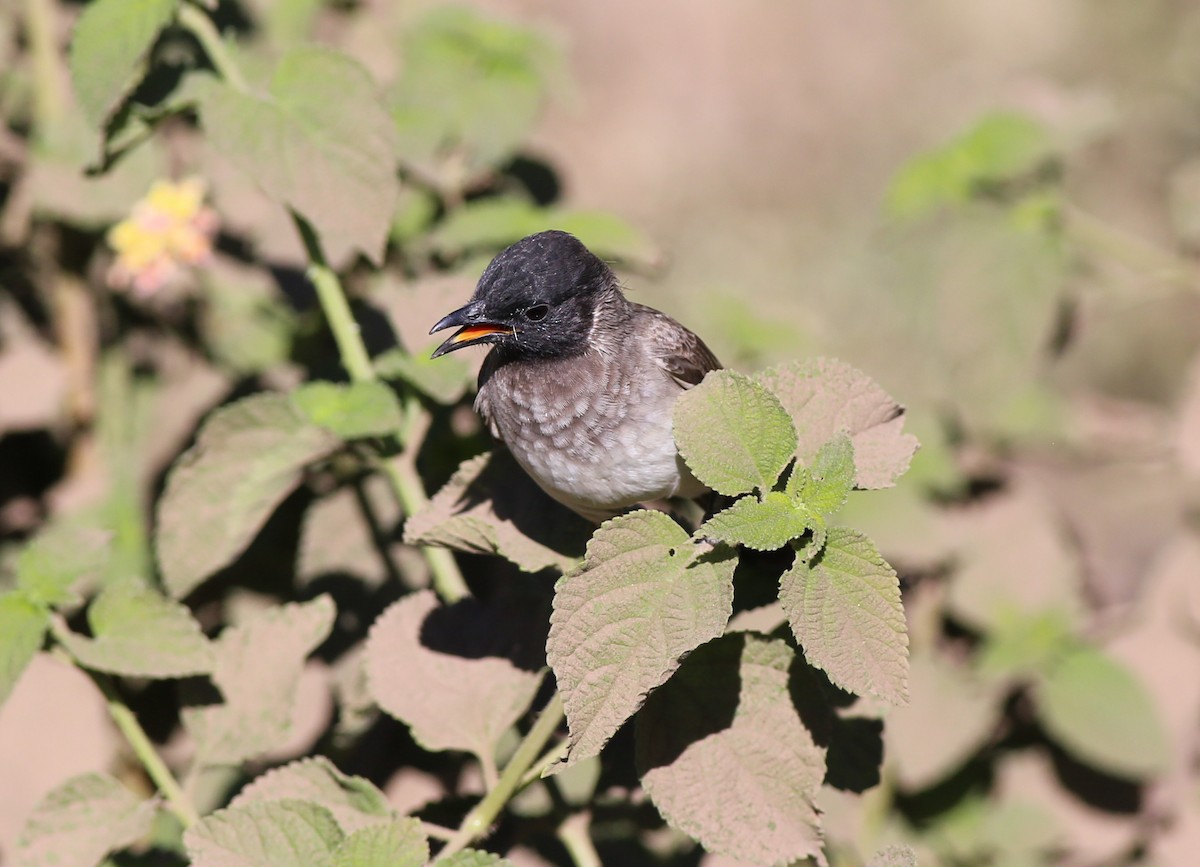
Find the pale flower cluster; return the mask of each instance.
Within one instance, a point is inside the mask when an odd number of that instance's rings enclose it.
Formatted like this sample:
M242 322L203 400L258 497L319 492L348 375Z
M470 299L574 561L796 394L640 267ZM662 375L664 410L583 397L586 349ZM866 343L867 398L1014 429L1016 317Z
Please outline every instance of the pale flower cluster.
M177 181L156 181L146 196L135 204L129 217L113 226L106 237L116 256L106 278L111 287L131 289L134 294L144 296L152 294L181 275L184 267L202 265L211 259L214 239L218 228L218 219L215 212L204 204L206 189L204 182L196 177Z

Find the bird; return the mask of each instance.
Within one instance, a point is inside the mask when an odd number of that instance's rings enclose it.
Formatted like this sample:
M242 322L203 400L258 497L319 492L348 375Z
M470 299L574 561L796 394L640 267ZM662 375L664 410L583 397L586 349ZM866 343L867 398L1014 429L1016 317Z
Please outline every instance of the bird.
M674 400L722 365L701 338L666 314L627 299L613 270L573 235L552 229L527 236L500 252L485 269L468 303L437 321L429 334L452 328L458 329L433 351L433 358L471 346L490 345L480 371L474 406L495 439L505 445L522 468L551 497L596 525L641 504L672 497L699 498L710 492L691 472L677 450L671 429Z

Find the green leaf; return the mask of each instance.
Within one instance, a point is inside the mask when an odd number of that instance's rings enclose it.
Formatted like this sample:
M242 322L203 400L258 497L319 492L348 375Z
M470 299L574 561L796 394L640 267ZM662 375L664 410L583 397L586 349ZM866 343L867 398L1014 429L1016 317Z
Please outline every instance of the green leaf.
M855 530L838 527L829 529L824 549L809 560L800 557L780 579L780 599L793 631L810 664L824 671L835 684L858 694L874 696L895 705L907 703L908 640L897 575L876 550L870 540Z
M344 262L357 249L376 262L380 261L398 194L394 129L374 81L363 67L345 55L327 48L305 47L289 51L278 64L266 95L246 93L224 84L214 84L201 95L201 119L214 145L250 176L274 199L298 212L315 228L327 257L335 263Z
M818 746L795 702L807 700L794 686L800 662L787 643L736 632L713 641L691 653L674 677L648 699L636 726L636 763L645 789L668 822L699 841L708 850L757 864L788 863L822 853L818 811L813 803L826 772L825 748Z
M240 791L229 807L240 807L253 802L273 801L293 799L316 803L329 810L342 830L348 834L385 822L393 817L393 812L384 793L365 778L344 774L326 758L318 756L299 760L267 772L256 778Z
M470 368L464 360L453 355L432 359L431 355L436 343L412 353L397 348L387 351L373 359L375 370L383 378L389 380L401 380L438 403L445 405L456 404L466 391L474 377Z
M174 465L158 506L156 544L164 584L172 596L181 598L242 552L274 510L298 483L306 465L330 454L342 445L340 438L314 425L286 394L257 394L215 411L202 426L195 445Z
M711 539L762 551L778 549L805 532L811 524L811 516L804 508L797 505L785 494L773 491L767 493L761 502L753 495L745 496L704 523L696 533L696 537Z
M18 555L15 567L17 586L28 594L29 598L51 608L74 606L81 602L78 591L80 587L104 568L110 542L109 535L93 527L69 522L55 523L37 535Z
M852 442L855 467L855 485L860 488L890 487L907 468L918 444L914 436L903 433L905 410L872 379L849 365L833 359L820 358L773 367L755 377L774 394L793 420L797 437L796 455L803 464L810 465L823 446L839 435L848 435Z
M0 708L8 698L20 677L41 646L50 619L47 611L20 591L0 593Z
M159 678L178 678L205 674L211 671L215 661L214 649L187 607L134 580L116 582L102 592L89 607L88 617L93 639L67 632L59 638L67 649L84 667L125 676Z
M1165 771L1171 763L1170 739L1151 696L1139 680L1125 667L1098 650L1083 647L1068 655L1036 685L1035 694L1039 718L1049 735L1076 757L1109 774L1132 779L1142 779Z
M421 821L414 818L400 818L388 822L361 829L349 835L335 853L335 867L422 867L429 859L429 843L423 832Z
M493 853L471 849L466 849L448 857L434 862L434 867L511 867L512 862Z
M159 33L174 17L181 0L94 0L84 8L73 33L70 51L70 69L73 86L83 112L94 127L101 129L142 75L144 61Z
M904 845L893 845L880 850L873 856L867 867L919 867L915 851L911 847Z
M385 435L397 432L404 423L399 403L393 390L382 382L368 381L344 385L319 381L305 384L291 393L292 400L312 423L329 431L344 439L353 439Z
M441 607L433 591L419 591L393 604L374 622L366 648L366 669L370 693L384 711L410 725L414 739L428 750L467 750L490 760L502 735L527 711L543 678L540 673L522 669L512 660L515 637L507 636L497 612L472 601Z
M563 698L570 733L568 765L597 754L619 728L643 703L647 694L666 681L677 668L682 657L702 643L721 634L732 612L732 575L735 562L728 550L716 551L693 543L673 520L661 512L641 510L607 521L590 540L582 569L561 578L556 587L546 652Z
M335 867L334 851L346 838L334 818L324 807L302 800L289 800L253 802L240 807L223 809L207 816L184 833L184 843L192 867Z
M71 778L54 789L41 800L26 823L15 848L15 864L21 867L89 867L99 862L110 852L130 845L149 834L157 809L157 801L140 799L118 781L104 774L90 773Z
M557 58L550 43L533 31L486 18L466 8L439 8L422 17L406 35L402 52L404 71L392 94L392 109L399 140L399 152L405 161L429 165L445 153L460 153L469 172L504 162L515 152L532 126L543 101L548 74L555 69Z
M1030 117L1009 113L998 113L984 118L974 127L941 147L914 158L897 173L887 194L887 210L897 218L915 218L942 206L962 204L993 186L1030 175L1054 155L1053 143L1046 128Z
M809 511L818 515L827 516L841 509L854 486L856 473L853 444L847 435L841 434L822 446L808 467L797 465L788 481L787 492Z
M297 321L296 314L276 297L267 272L246 272L225 268L208 267L201 272L204 302L198 323L205 345L217 362L238 374L256 374L283 362L290 357Z
M769 491L792 456L797 444L795 427L780 401L765 388L742 374L727 369L709 373L700 384L681 395L674 406L674 436L680 452L698 479L720 493L733 496L754 490Z
M198 746L196 760L199 764L232 765L262 754L279 745L291 731L298 684L307 656L325 641L332 628L336 611L330 597L323 595L305 604L294 603L266 610L239 625L226 628L216 640L216 661L211 678L223 697L223 703L185 707L182 720Z
M982 675L997 677L1018 677L1049 672L1068 649L1075 644L1074 630L1070 619L1063 611L1056 609L1028 613L1003 608L986 635L979 655L977 667Z

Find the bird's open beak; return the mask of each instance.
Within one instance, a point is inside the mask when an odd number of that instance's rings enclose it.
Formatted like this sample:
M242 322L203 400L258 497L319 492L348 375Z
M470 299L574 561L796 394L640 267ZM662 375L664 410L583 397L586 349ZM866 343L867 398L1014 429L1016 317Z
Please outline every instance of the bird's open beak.
M440 319L430 331L431 334L454 326L460 329L436 348L431 357L435 358L464 347L493 341L498 336L512 335L515 331L511 326L488 321L481 316L481 311L474 301Z

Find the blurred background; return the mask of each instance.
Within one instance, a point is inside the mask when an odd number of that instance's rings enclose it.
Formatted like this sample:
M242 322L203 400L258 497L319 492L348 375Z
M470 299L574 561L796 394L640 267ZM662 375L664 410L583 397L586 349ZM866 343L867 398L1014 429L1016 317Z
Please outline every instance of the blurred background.
M384 270L344 261L368 326L384 320L413 351L424 348L429 324L465 296L494 249L546 223L570 228L618 263L633 298L665 310L701 334L726 365L748 371L812 354L836 355L871 375L905 406L923 448L898 489L858 495L845 519L869 532L903 577L912 639L913 705L887 717L883 771L859 792L830 788L823 803L834 863L859 864L887 840L913 842L926 864L1194 865L1200 851L1200 120L1200 5L1182 0L840 1L610 0L604 3L503 0L456 5L464 19L501 27L480 41L502 56L467 111L466 149L453 159L423 155L420 124L404 127L404 111L439 111L412 99L414 62L430 85L441 3L222 2L219 17L253 44L314 39L335 44L363 63L388 90L412 154ZM149 498L207 410L236 394L337 372L298 277L304 259L284 216L177 122L101 180L83 178L97 150L69 133L36 142L39 38L62 54L79 5L33 0L0 8L0 469L0 562L55 515L85 507L131 472ZM0 861L36 800L69 773L112 766L118 751L99 699L76 672L39 659L0 713ZM198 175L220 227L214 257L150 289L113 272L121 241L111 232L159 176ZM123 437L139 376L156 382L130 466L114 466L104 438ZM293 748L303 753L327 723L320 671L309 684L316 703ZM166 39L154 50L186 60L187 41ZM469 412L460 404L454 429L473 437ZM63 101L61 131L73 112L62 71Z

